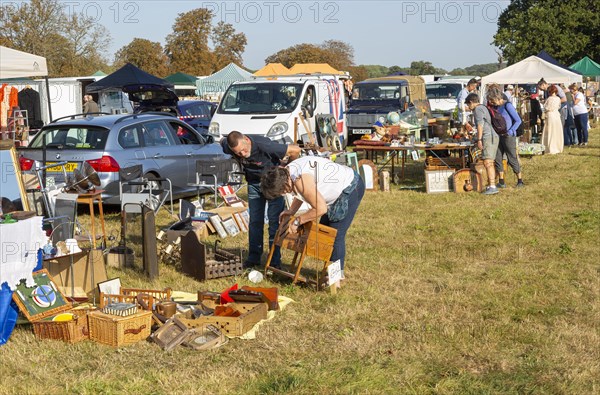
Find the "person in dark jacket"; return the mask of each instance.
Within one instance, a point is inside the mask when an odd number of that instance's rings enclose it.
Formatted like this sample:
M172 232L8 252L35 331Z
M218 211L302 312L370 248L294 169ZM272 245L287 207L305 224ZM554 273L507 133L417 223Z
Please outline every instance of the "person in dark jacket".
M248 186L249 215L250 219L248 235L249 239L249 254L247 259L244 263L244 267L248 268L260 265L263 249L265 207L267 200L262 193L260 187L261 175L265 170L275 166L279 166L284 158L288 157L293 160L300 155L301 149L296 145L289 145L277 143L264 136L245 135L237 131L232 131L221 143L224 152L233 156L238 160L244 172ZM272 245L279 223L279 216L284 208L284 197L268 201L267 215L269 222L268 230L269 234L269 245ZM271 266L278 268L281 264L280 250L277 247L272 258Z

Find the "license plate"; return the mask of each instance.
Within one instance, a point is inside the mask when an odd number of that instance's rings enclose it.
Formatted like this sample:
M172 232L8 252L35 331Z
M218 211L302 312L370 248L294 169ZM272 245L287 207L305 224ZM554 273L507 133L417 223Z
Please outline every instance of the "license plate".
M64 165L66 173L70 173L78 167L78 163L72 162L68 162L68 163ZM53 166L55 167L50 167L45 170L48 172L62 172L62 166ZM48 165L52 165L56 163L57 162L48 162L47 161Z
M371 129L352 129L352 134L371 134Z

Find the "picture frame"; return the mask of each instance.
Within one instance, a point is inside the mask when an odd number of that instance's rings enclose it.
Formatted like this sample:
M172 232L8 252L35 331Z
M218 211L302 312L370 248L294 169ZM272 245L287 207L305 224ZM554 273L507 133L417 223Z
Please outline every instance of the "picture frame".
M71 304L62 293L46 269L42 269L33 273L32 276L35 283L34 287L27 287L25 281L22 281L14 292L12 298L28 321L35 321L57 314L70 308Z
M241 232L248 232L248 230L247 226L244 222L240 213L234 213L233 216Z
M448 170L425 170L426 190L427 193L440 193L453 191L454 180L453 176L455 172L452 168Z
M375 165L371 160L363 159L358 162L359 173L363 180L365 184L365 190L377 191L379 183L379 178L377 169Z
M214 215L209 218L210 222L213 226L218 234L221 238L226 238L228 234L223 225L221 219L219 215Z
M233 237L240 233L240 230L237 225L234 218L230 217L222 221L222 224L224 228L229 235Z
M119 277L117 277L101 282L97 283L99 293L101 293L113 295L120 294L121 292L121 281Z
M5 141L0 141L0 191L2 191L2 197L7 198L13 202L17 203L20 201L22 211L30 211L30 207L21 172L17 156L16 150L12 141L3 140Z

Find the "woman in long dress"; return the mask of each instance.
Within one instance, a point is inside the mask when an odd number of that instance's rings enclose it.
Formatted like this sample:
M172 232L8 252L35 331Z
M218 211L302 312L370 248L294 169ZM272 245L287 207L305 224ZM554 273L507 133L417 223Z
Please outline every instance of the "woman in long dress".
M563 128L559 111L561 104L560 99L557 95L558 90L555 85L551 85L548 90L549 96L544 105L545 118L545 122L542 139L542 142L545 147L545 154L553 154L562 153L564 146L564 141Z

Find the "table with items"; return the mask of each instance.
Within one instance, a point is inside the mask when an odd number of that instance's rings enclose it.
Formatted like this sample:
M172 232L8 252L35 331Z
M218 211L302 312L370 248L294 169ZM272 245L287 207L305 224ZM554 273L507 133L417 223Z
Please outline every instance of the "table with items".
M401 164L400 179L404 179L405 166L409 151L413 159L418 159L418 151L424 151L430 155L427 159L426 166L454 168L460 169L467 168L470 158L470 152L473 144L469 142L464 142L460 143L421 144L407 145L357 145L353 148L354 152L364 152L367 159L374 161L379 153L387 154L377 168L379 173L390 163L392 175L395 171L395 161L399 159ZM448 152L448 156L444 155Z

